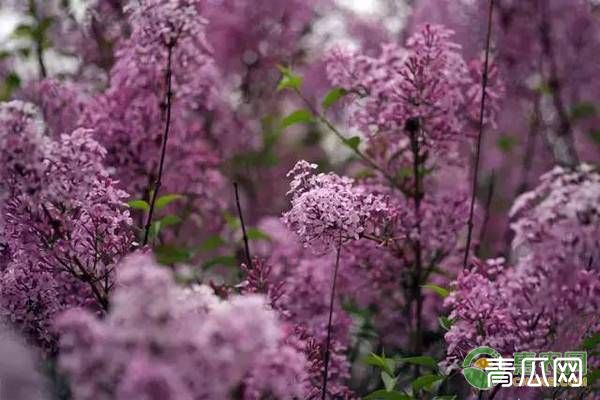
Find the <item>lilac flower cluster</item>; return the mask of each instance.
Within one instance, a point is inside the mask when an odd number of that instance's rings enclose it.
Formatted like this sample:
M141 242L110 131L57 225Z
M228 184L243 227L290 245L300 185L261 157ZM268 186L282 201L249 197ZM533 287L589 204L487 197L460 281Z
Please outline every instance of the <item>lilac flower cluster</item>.
M566 350L578 347L585 336L597 329L596 311L599 305L600 281L596 261L599 235L598 208L600 197L600 174L588 165L583 165L574 171L558 167L543 176L538 187L520 197L513 207L512 214L516 219L512 225L514 232L512 262L514 266L510 268L496 262L476 263L473 269L461 273L456 283L456 290L448 299L446 304L451 310L450 317L456 321L446 336L450 356L459 356L475 345L489 345L504 353L516 351L535 351L547 349Z
M263 297L257 295L235 296L225 300L219 298L206 286L182 287L174 283L169 271L157 265L148 254L134 254L125 259L118 267L117 284L111 300L111 310L104 319L98 320L89 312L82 310L72 310L60 318L58 325L62 334L60 364L74 384L74 393L77 399L146 399L150 396L166 399L224 399L234 392L241 393L244 399L258 399L267 394L280 398L300 397L303 393L305 356L286 343L283 328Z
M2 315L17 324L35 340L50 348L54 339L50 323L58 311L76 305L90 305L97 308L106 308L108 295L113 283L112 271L115 263L131 247L130 216L123 201L128 194L116 188L116 184L103 165L105 150L91 138L92 132L82 129L61 136L59 140L53 140L43 135L43 124L32 105L20 102L11 102L0 105L0 117L3 127L0 133L0 158L4 167L1 181L3 197L0 214L0 237L9 255L1 267Z
M367 233L375 227L374 220L383 215L387 208L384 198L368 193L359 186L355 185L352 179L345 177L341 177L332 173L326 174L321 173L315 175L314 170L318 167L305 161L299 161L288 174L292 179L289 192L292 196L292 208L284 214L284 221L299 237L301 241L307 245L315 246L317 250L335 246L339 243L359 239L362 234Z
M404 130L408 120L421 120L422 139L427 145L437 147L449 141L455 141L470 135L468 115L478 115L479 98L476 87L480 83L473 76L459 51L461 47L450 40L453 32L440 26L427 24L408 39L405 49L393 44L385 44L377 58L338 49L328 58L327 71L331 82L355 94L357 101L351 112L351 122L367 133L376 133L399 137Z

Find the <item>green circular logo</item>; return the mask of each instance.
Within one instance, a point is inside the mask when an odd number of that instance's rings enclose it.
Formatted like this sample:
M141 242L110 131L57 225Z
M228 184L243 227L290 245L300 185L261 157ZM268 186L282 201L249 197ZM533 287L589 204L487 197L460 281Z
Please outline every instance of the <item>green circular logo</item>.
M488 373L485 369L487 365L487 358L500 358L501 354L494 349L486 346L482 346L474 349L469 352L465 358L462 365L463 370L463 374L468 383L474 387L481 390L487 390L491 388L488 379Z

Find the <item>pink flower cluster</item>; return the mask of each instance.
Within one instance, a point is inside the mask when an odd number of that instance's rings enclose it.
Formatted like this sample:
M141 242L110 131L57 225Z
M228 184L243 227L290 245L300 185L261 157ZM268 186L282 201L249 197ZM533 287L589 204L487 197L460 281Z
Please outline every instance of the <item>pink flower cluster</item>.
M394 44L383 45L378 58L337 49L330 56L327 63L327 72L331 82L353 93L357 101L351 111L351 122L362 129L363 133L382 134L400 138L409 120L420 120L424 144L437 148L445 143L458 140L472 134L469 124L469 115L478 115L479 99L476 88L481 82L472 75L460 52L460 46L450 40L453 32L440 26L427 24L409 38L404 49ZM495 100L494 85L490 85L491 100ZM495 110L491 106L488 111Z
M83 310L72 310L60 318L58 325L62 334L60 364L73 383L74 393L78 399L141 399L154 398L179 400L192 399L223 399L234 393L241 394L244 399L258 399L269 393L279 398L301 397L304 389L306 360L304 354L285 342L285 332L275 313L261 295L233 296L227 299L220 299L206 286L183 287L175 283L168 270L156 264L150 255L137 253L128 257L118 266L117 285L111 299L111 310L104 319L98 321L93 314Z
M361 234L369 232L375 226L374 221L384 213L387 209L384 198L368 193L351 179L333 174L315 174L316 165L300 160L288 174L292 178L290 189L292 208L284 214L283 218L285 223L297 234L302 242L318 250L337 246L338 243L359 239Z
M105 150L91 138L92 132L81 129L55 140L43 135L43 124L32 105L20 102L11 102L0 105L0 119L2 126L0 133L0 159L4 167L0 185L3 195L0 213L0 237L10 257L2 263L0 274L2 298L2 315L21 326L33 339L51 347L54 337L49 325L57 312L74 305L92 305L97 308L106 308L107 297L113 283L112 271L115 263L131 247L130 217L124 201L128 194L116 188L116 184L103 165Z
M513 242L512 267L505 267L503 262L490 260L485 263L475 262L473 269L462 272L456 283L456 290L448 299L446 305L451 309L450 318L456 321L445 337L449 345L448 352L451 356L460 356L474 346L486 344L508 354L514 351L568 350L578 347L586 336L598 329L596 311L600 305L600 280L597 269L599 228L600 176L597 171L586 164L573 171L558 167L542 177L540 185L530 192L523 194L514 205L512 215L516 219L512 225L515 235Z

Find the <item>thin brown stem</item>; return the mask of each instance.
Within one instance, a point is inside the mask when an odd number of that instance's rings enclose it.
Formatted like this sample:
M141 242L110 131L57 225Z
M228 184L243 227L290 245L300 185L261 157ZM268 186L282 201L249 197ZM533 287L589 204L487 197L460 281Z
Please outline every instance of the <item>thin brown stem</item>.
M244 246L246 260L248 268L252 268L252 263L247 232L243 216L239 195L238 185L237 181L233 183L234 187L236 204L241 226L242 229Z
M493 17L494 0L490 0L489 3L486 40L484 68L482 78L482 89L479 118L479 128L476 145L476 150L473 175L472 188L468 223L467 225L468 229L463 262L463 268L467 267L473 231L473 227L474 209L477 191L478 181L479 166L481 151L481 146L484 128L484 114L485 108L486 92L488 81L489 57L491 42L491 37Z
M162 138L160 158L159 163L157 177L154 184L154 188L152 192L148 215L145 226L143 245L147 245L155 207L156 200L162 183L162 178L164 167L165 158L171 119L172 91L172 53L174 44L170 44L167 46L168 50L168 54L166 76L166 86L167 88L165 97L166 99L166 119L164 131Z
M484 242L485 237L491 214L491 209L495 188L495 183L496 177L495 172L496 171L492 170L488 187L485 206L484 217L479 234L479 238L478 243L475 250L475 255L479 256L481 251L481 247Z
M422 306L423 300L421 290L422 268L421 218L421 202L423 195L421 187L421 161L419 145L419 136L421 122L419 118L407 122L406 128L409 134L413 161L412 165L413 171L413 180L414 186L413 191L413 195L415 226L417 237L413 244L414 255L415 259L412 284L413 300L416 304L414 316L415 323L414 338L414 352L420 355L422 344ZM419 374L419 369L416 365L416 374Z
M331 131L343 142L346 143L347 139L326 117L322 115L298 89L294 89L296 93L303 101L312 114ZM400 189L394 176L390 175L384 168L380 166L357 147L352 146L351 149L359 158L372 168L382 174L392 185L392 186Z
M335 295L335 290L339 266L342 243L342 235L340 234L336 256L336 260L335 264L330 296L329 311L327 330L326 343L324 358L323 386L321 399L324 400L326 399L328 379L329 363L331 350L330 349L333 314Z

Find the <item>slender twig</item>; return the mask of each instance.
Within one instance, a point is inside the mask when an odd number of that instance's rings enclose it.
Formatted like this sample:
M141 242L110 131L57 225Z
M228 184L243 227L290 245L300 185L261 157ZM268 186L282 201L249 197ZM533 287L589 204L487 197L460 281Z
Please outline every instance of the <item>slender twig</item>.
M486 92L488 81L489 55L490 51L493 14L494 0L490 0L489 3L486 40L484 68L482 78L482 89L479 120L479 128L476 146L476 150L473 175L472 190L468 223L468 230L463 263L463 268L466 268L470 251L471 242L472 238L474 210L477 189L480 157L484 123L484 112L485 108Z
M40 29L41 21L39 17L37 12L37 8L34 0L29 0L29 9L32 16L38 26L37 29L38 32L34 35L34 44L36 57L41 78L43 79L47 77L47 69L44 60L43 54L44 38L42 30Z
M241 206L239 197L238 182L233 183L234 187L236 204L242 230L243 236L245 255L247 263L248 268L252 268L251 253L250 255L249 242L247 232L244 220Z
M340 232L340 236L337 249L336 258L333 277L332 282L330 298L328 322L327 330L326 343L324 358L324 364L323 381L322 394L321 399L326 400L328 377L329 364L330 356L330 349L332 325L335 294L336 283L337 279L341 251L342 241L342 236Z
M416 354L421 354L422 317L422 303L423 301L421 293L422 265L421 223L421 202L423 195L421 188L421 170L420 172L421 161L419 145L419 134L421 130L421 122L419 118L415 118L407 121L406 128L409 134L412 154L413 152L413 161L412 165L413 171L413 181L414 185L413 194L415 225L417 237L413 244L415 260L415 268L413 272L413 299L416 303L415 315L414 350ZM419 374L419 367L415 365L415 373Z
M485 206L484 217L481 228L479 234L479 239L477 245L475 249L475 255L480 256L481 246L484 241L491 214L491 207L495 189L495 183L496 177L495 172L496 171L492 170L488 187Z
M568 111L562 97L562 87L559 75L554 48L552 41L552 36L551 25L549 21L547 2L546 0L539 0L539 4L541 17L540 30L542 51L549 64L549 76L548 83L551 90L551 95L555 111L558 118L559 126L555 135L551 130L547 129L547 138L554 155L556 162L561 165L572 168L578 164L578 156L573 143L572 121L570 119Z
M172 54L174 43L167 45L168 50L168 54L166 76L166 119L164 132L162 138L160 158L159 163L157 177L154 183L154 187L152 192L148 215L146 220L144 237L143 242L143 246L147 245L156 201L162 182L162 178L166 153L167 142L170 128L172 95Z

